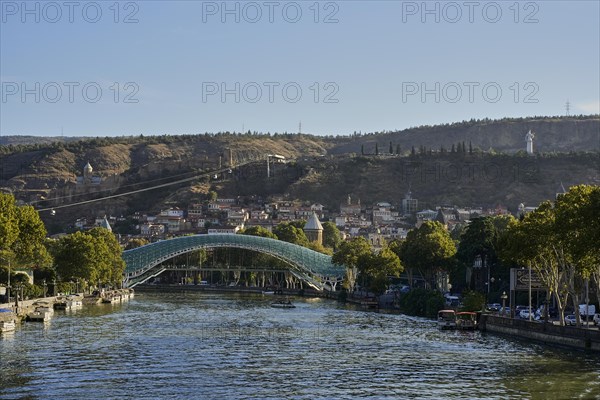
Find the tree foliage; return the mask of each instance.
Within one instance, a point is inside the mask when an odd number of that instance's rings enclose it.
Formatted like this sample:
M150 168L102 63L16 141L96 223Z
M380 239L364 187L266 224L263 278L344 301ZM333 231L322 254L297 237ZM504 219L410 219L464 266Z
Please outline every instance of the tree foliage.
M280 240L295 244L302 246L308 246L309 242L303 230L291 223L286 222L282 222L273 228L273 232L279 240Z
M0 262L3 264L10 262L13 267L27 267L36 268L51 265L52 260L45 246L46 238L46 230L37 212L30 206L17 206L14 197L8 194L0 193Z
M403 270L399 257L388 247L384 246L378 253L365 253L359 257L358 264L359 276L363 277L363 286L369 287L369 290L376 294L382 294L388 287L390 277L398 277Z
M256 226L245 229L241 234L261 237L274 239L278 239L276 235L267 229L263 227L259 226Z
M110 231L98 227L86 232L79 231L61 238L54 248L54 255L57 272L61 280L66 281L78 279L82 279L92 284L98 283L103 284L117 285L121 282L125 264L121 256L122 251L115 237Z
M430 287L436 273L446 271L451 263L456 252L456 248L449 234L442 224L436 221L426 221L418 228L410 231L407 236L400 249L400 257L405 267L418 271L426 282L426 287Z
M340 232L336 225L332 221L327 221L322 224L323 228L323 245L332 249L336 251L342 241L342 237Z
M584 300L581 295L585 283L591 278L596 285L597 293L600 287L600 186L580 185L571 188L568 193L559 196L555 203L544 202L534 211L528 214L520 221L511 222L504 241L505 245L502 255L504 259L535 270L549 291L549 295L554 297L557 303L562 322L569 298L577 316L579 310L578 306Z
M372 249L368 241L363 237L357 237L347 241L345 241L340 244L338 251L333 254L332 259L332 263L346 266L346 271L345 280L342 287L351 292L353 291L358 276L359 264L362 258L370 256Z

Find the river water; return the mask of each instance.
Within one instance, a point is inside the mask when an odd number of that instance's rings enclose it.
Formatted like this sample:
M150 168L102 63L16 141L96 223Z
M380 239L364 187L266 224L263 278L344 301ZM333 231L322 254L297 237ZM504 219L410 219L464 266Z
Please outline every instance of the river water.
M269 306L272 296L172 291L168 293L137 293L135 298L122 304L90 306L76 312L56 314L49 324L25 323L13 334L0 338L0 399L26 398L31 399L314 399L545 399L600 398L600 356L554 349L477 332L439 331L433 321L400 315L360 311L325 299L292 298L296 309L274 309Z

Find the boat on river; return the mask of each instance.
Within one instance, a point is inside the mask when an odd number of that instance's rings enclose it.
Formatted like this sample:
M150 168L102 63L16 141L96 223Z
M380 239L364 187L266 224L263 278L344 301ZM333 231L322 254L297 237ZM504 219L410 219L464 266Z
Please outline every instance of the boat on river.
M477 314L474 312L457 312L456 315L456 325L457 329L464 330L475 330L477 327Z
M271 303L271 307L276 308L286 308L284 309L291 308L295 308L295 305L288 299L279 299L281 300L277 300Z
M34 311L37 311L42 312L48 314L51 318L54 314L54 307L53 302L48 301L44 300L35 301L32 305L34 309Z
M54 310L52 305L47 302L37 302L32 305L35 307L33 312L28 313L26 317L27 321L41 322L45 322L49 321L54 314Z
M13 332L16 328L16 324L14 320L10 320L12 321L0 321L0 334L8 332Z
M0 309L0 334L8 332L13 332L16 327L16 317L14 313L10 310L6 309Z
M109 294L102 298L102 303L108 303L112 304L117 303L121 301L121 296L117 294Z
M457 323L456 316L456 312L453 310L440 310L438 313L438 317L437 324L440 329L456 329Z
M79 309L83 307L83 297L78 295L69 295L67 296L59 297L54 304L54 308L58 310L72 310Z

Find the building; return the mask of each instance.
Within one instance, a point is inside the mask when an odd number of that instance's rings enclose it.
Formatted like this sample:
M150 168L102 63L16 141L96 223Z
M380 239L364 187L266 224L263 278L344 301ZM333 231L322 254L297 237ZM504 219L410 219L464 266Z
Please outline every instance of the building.
M411 215L417 212L418 206L418 200L412 198L412 194L410 190L409 188L409 190L402 201L402 211L403 215Z
M83 175L77 177L77 184L80 185L88 186L93 185L98 185L102 183L102 179L99 177L94 177L93 174L93 168L89 162L87 162L83 169Z
M308 220L304 227L304 231L307 237L310 242L316 242L322 245L323 241L323 227L320 222L315 212L311 216Z

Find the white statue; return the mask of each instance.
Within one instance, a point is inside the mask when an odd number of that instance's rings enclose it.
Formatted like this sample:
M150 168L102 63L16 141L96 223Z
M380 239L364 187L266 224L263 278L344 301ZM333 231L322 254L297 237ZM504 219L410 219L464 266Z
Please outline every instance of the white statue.
M525 137L525 138L527 142L527 153L529 154L533 154L533 140L535 136L531 131L532 130L529 130Z

